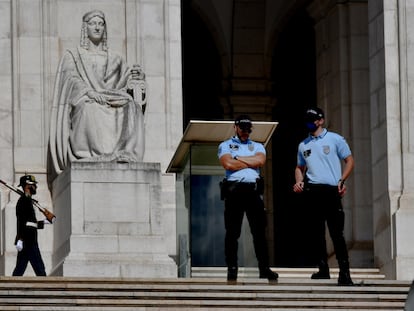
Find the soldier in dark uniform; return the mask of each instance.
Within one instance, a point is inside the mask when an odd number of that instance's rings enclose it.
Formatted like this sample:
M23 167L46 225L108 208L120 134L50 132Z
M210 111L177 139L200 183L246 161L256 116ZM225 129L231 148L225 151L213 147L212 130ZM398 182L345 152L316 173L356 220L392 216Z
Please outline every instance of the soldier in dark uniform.
M17 228L17 233L15 241L16 248L18 251L16 265L12 275L15 276L22 276L26 269L29 261L34 271L37 276L46 276L45 266L39 249L37 235L37 229L44 229L44 224L51 224L47 219L39 221L37 221L32 199L32 195L36 194L37 182L34 176L30 175L25 175L20 178L20 185L23 189L24 194L19 199L16 206Z

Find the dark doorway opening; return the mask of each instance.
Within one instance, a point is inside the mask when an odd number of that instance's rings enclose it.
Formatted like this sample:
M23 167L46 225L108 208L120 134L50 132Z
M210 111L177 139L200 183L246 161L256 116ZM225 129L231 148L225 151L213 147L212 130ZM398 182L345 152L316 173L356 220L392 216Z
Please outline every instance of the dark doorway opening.
M298 11L290 20L279 35L272 57L273 61L271 71L274 84L272 95L276 100L276 105L272 113L272 119L280 122L272 139L273 169L274 223L274 260L271 264L275 266L286 267L306 267L315 265L315 257L312 250L312 234L311 211L307 210L305 202L301 202L301 198L292 191L296 161L297 145L307 134L302 122L305 109L316 105L316 65L314 24L305 9ZM192 6L192 0L182 0L182 51L183 73L183 130L190 120L223 120L223 109L220 103L222 92L221 84L222 80L220 56L210 30L197 12Z
M288 22L279 36L274 50L272 67L273 95L277 101L273 113L273 119L280 122L273 137L273 182L274 204L274 217L275 265L283 267L303 267L315 265L315 260L311 245L312 245L311 213L306 208L306 203L301 201L300 195L293 193L292 187L295 181L294 176L297 154L297 147L299 143L307 134L303 125L303 114L306 108L316 105L316 89L315 36L313 26L313 22L304 9L300 10Z
M215 44L209 30L196 11L193 9L191 0L182 0L182 40L183 88L183 128L185 129L190 120L223 120L223 110L220 104L221 80L222 82L221 73L220 57Z

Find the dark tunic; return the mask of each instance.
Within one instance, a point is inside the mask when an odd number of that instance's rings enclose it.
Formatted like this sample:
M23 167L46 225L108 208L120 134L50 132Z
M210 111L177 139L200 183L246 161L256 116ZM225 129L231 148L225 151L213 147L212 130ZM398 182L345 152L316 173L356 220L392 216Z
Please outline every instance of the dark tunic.
M17 240L22 240L26 246L37 244L37 229L44 229L44 221L37 221L35 211L33 207L33 203L30 197L25 196L21 196L18 201L16 206L17 228L17 233L15 241L15 245L17 242ZM28 225L28 221L30 223L37 224L37 228L33 226Z

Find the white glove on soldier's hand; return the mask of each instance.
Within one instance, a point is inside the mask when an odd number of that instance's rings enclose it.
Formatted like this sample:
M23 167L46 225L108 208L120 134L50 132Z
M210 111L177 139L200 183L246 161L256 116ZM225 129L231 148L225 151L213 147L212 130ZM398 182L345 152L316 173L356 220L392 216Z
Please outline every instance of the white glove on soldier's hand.
M18 240L16 244L16 248L19 253L23 248L23 242L22 240Z
M51 222L47 219L45 219L43 220L44 224L52 224L52 222Z

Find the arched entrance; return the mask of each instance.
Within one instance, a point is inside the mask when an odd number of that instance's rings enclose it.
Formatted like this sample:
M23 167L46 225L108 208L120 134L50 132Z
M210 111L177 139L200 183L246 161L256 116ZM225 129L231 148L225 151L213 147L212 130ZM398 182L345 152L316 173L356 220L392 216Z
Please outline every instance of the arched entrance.
M302 118L304 110L308 107L316 105L316 88L315 37L313 23L305 10L299 10L285 26L278 36L272 59L272 79L274 83L273 92L276 101L276 105L273 114L273 119L278 121L279 125L273 137L273 178L274 212L275 266L305 266L312 265L313 261L312 249L309 245L310 239L309 219L311 215L299 196L293 193L292 188L294 181L294 169L296 165L296 154L298 144L307 134L303 125Z
M274 86L271 94L277 103L272 114L272 120L278 121L279 125L272 139L272 161L273 165L271 177L272 190L269 194L274 196L273 202L274 228L272 233L274 244L269 246L274 248L274 258L271 264L275 266L309 266L314 264L309 241L304 238L310 238L310 231L305 229L308 224L304 220L309 218L306 208L292 192L297 145L306 135L301 121L301 117L305 108L316 105L316 90L315 39L313 23L304 8L292 16L288 23L284 24L282 30L277 38L272 57L271 79ZM221 72L220 55L211 34L205 23L193 9L190 1L182 1L183 57L184 129L190 119L201 119L208 120L223 119L224 115L219 98L224 96L221 86ZM206 177L196 177L195 183L199 183ZM202 183L207 184L211 183L210 179ZM198 191L195 195L201 195Z
M182 1L182 43L183 83L183 100L184 130L190 119L197 120L218 120L223 119L223 110L220 104L219 97L221 90L221 71L219 54L211 35L205 24L191 6L191 1Z

